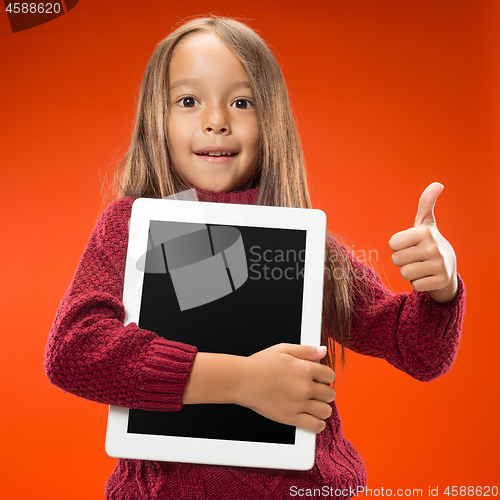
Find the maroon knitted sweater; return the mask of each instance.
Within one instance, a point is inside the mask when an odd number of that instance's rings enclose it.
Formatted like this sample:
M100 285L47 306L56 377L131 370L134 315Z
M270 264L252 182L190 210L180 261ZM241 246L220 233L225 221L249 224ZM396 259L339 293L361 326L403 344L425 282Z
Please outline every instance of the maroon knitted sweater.
M140 329L134 324L123 327L125 313L122 302L123 280L128 238L128 226L133 198L122 198L112 203L101 216L90 239L68 290L62 300L49 336L45 358L45 370L50 381L64 390L99 403L143 410L176 411L182 407L183 392L197 351L195 347L163 339L153 332ZM212 466L120 459L106 486L106 499L228 499L281 499L295 497L300 488L308 489L317 488L332 498L335 489L345 490L338 497L349 498L357 486L366 484L366 471L361 457L344 437L336 406L332 403L333 412L324 431L317 435L315 466L309 471L291 471ZM457 352L464 310L464 287L460 277L458 295L452 303L438 305L424 292L393 294L384 287L378 276L357 260L343 247L339 246L366 281L375 302L366 303L358 297L349 348L357 352L385 359L394 366L419 380L428 381L445 373L452 364ZM236 193L216 193L197 189L198 199L205 201L248 204L255 204L259 188Z

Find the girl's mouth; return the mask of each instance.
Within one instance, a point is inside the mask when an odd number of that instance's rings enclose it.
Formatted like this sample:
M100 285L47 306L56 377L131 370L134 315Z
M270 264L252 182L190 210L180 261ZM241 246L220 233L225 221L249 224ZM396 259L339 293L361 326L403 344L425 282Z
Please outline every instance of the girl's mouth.
M194 153L202 159L209 162L216 163L224 163L228 161L233 157L237 155L238 153L228 150L207 149L207 150L202 151Z
M222 156L233 156L237 153L233 153L221 151L209 151L211 152L194 153L197 154L199 156L213 156L217 157Z

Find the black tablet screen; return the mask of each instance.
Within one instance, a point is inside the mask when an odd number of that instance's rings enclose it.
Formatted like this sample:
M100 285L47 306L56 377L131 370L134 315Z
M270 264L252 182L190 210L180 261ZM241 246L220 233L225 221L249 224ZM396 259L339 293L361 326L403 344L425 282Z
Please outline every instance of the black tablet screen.
M302 230L195 224L174 222L150 221L148 250L143 263L144 277L139 323L141 328L156 332L164 338L196 346L200 352L224 353L247 356L281 342L300 344L303 294L306 231ZM295 444L295 428L269 420L246 408L235 405L185 405L181 411L159 412L130 410L127 433L191 437L287 444Z

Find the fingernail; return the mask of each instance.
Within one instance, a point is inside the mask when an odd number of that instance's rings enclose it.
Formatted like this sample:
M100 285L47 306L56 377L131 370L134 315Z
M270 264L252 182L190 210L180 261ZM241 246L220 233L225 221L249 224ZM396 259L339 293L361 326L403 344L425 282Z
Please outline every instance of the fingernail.
M317 349L318 353L323 355L326 354L327 350L327 347L325 346L321 346L317 347Z

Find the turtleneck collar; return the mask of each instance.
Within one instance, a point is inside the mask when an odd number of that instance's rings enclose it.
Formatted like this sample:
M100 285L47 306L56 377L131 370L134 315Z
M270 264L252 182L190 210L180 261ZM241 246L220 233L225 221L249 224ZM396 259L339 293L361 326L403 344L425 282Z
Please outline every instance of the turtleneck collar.
M256 203L259 190L259 186L251 189L235 192L215 192L199 188L189 183L190 187L195 189L199 201L224 203L241 204L247 204L252 205Z

